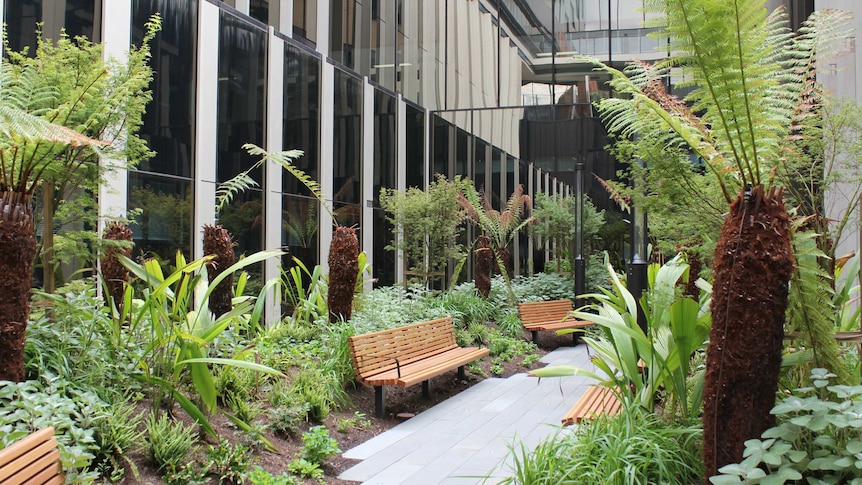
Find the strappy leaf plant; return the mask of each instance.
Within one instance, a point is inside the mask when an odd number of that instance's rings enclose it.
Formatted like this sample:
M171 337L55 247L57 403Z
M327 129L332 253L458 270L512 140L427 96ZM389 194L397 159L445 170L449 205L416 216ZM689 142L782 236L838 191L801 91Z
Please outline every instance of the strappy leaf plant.
M762 0L645 0L644 7L658 36L668 42L669 58L653 65L631 63L624 72L596 63L597 67L611 75L610 84L621 97L602 101L598 108L610 131L625 139L639 135L688 150L705 162L730 206L720 232L714 259L714 287L703 416L705 471L714 475L719 467L741 460L745 440L756 437L775 422L769 411L774 405L780 367L789 282L794 269L790 239L790 225L781 187L774 184L773 174L784 158L800 156L793 151L799 121L816 113L818 93L815 87L815 66L848 34L843 25L844 14L830 10L816 11L796 34L789 29L786 11L779 9L769 15ZM692 88L684 100L668 94L664 85L672 73L678 87Z

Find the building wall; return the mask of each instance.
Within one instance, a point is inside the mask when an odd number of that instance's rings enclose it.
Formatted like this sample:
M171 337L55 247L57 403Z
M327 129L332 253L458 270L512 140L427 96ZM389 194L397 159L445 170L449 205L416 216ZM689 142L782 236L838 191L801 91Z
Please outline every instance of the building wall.
M269 150L298 148L305 153L294 164L320 183L337 223L355 226L379 284L395 282L400 270L396 254L383 250L390 233L378 200L379 189L424 185L432 172L428 166L430 111L516 105L520 103L521 61L517 49L501 31L493 13L476 1L428 0L238 0L227 2L212 0L5 0L0 4L14 49L33 44L35 23L44 20L46 37L57 37L61 28L105 42L106 54L121 58L128 44L141 42L144 22L155 12L161 13L163 28L152 44L153 96L141 134L158 154L133 169L115 173L113 185L102 192L102 215L114 217L134 214L133 232L138 254L172 260L178 250L188 258L202 257L202 225L219 223L233 232L239 254L283 247L290 251L282 262L289 266L294 255L307 265L326 264L332 219L303 184L276 166L257 167L242 145L249 142ZM489 112L472 117L465 111L451 117L465 144L479 140L511 162L513 172L518 154L517 122L498 123ZM246 170L258 184L237 195L232 203L216 214L217 185ZM279 275L277 263L252 268L262 281ZM471 160L461 159L463 173L472 174Z

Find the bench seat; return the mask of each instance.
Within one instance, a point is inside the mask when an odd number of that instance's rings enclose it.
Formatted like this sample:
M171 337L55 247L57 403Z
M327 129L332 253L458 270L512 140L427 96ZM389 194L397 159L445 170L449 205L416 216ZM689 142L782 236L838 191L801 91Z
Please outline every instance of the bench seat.
M60 485L64 483L65 479L62 473L58 450L53 428L49 427L32 433L5 448L0 451L0 485Z
M555 331L567 329L578 329L592 326L593 322L574 319L571 315L573 307L570 299L558 300L518 303L519 317L525 330L531 332L533 342L538 344L538 331ZM574 341L578 341L578 333L574 333Z
M408 387L421 382L424 396L428 396L430 379L457 368L460 377L464 378L464 365L489 355L488 348L466 347L459 347L455 341L454 326L451 316L433 320L366 334L351 336L349 340L350 353L357 379L361 382L375 388L375 416L383 417L385 406L384 386Z
M616 394L615 389L599 386L591 385L578 400L563 418L562 421L563 426L577 424L586 419L591 419L601 415L618 415L621 411L621 403Z

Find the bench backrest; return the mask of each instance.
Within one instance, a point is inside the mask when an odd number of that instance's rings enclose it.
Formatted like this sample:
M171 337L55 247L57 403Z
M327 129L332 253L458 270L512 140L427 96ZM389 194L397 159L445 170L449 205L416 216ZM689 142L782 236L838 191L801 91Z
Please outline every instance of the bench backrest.
M49 427L35 432L5 448L0 451L0 484L4 485L33 484L48 484L55 485L63 484L65 480L62 474L57 447L57 442L54 436L54 429Z
M454 332L454 326L451 316L367 334L353 336L349 338L350 353L356 373L359 379L397 368L396 360L402 365L457 347Z
M564 300L544 301L520 303L518 305L519 316L522 322L526 324L532 323L547 322L550 320L559 320L568 315L573 309L571 300L565 299Z

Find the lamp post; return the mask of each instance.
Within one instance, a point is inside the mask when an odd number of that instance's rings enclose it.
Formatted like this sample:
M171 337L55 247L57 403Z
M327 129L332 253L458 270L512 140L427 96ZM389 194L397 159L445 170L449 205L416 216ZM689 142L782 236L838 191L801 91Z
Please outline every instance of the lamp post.
M627 266L627 288L637 302L637 323L645 333L648 331L646 319L639 301L643 292L648 286L648 262L644 258L648 255L647 223L647 213L632 203L631 214L631 258ZM638 159L638 164L643 167L643 160Z
M574 269L575 283L574 281L575 307L579 308L583 305L581 295L585 294L585 261L583 253L584 213L584 174L585 162L578 160L575 165L575 226Z

